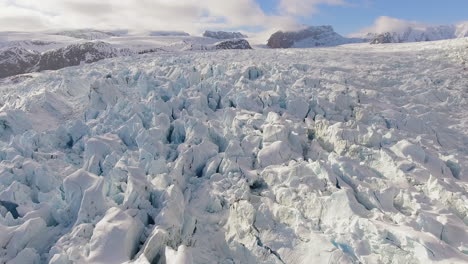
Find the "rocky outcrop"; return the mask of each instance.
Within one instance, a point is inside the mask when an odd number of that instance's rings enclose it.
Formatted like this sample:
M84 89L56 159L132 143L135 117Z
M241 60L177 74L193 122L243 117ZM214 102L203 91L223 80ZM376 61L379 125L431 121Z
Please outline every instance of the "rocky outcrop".
M370 44L377 44L394 43L398 43L399 41L397 37L394 33L386 32L388 33L379 34L371 39Z
M118 49L107 43L103 42L87 42L85 43L74 44L65 47L40 53L17 47L9 48L0 51L0 78L3 78L15 75L37 71L50 70L55 70L71 66L76 66L82 63L92 63L103 59L121 56L131 55L133 52L127 49Z
M243 39L233 39L231 40L230 40L219 42L215 44L215 49L252 49L252 48L247 40Z
M113 45L103 42L88 42L86 43L75 44L59 49L50 51L43 53L38 64L38 71L47 70L55 70L66 67L78 65L82 63L92 63L107 58L117 57L121 51L111 46Z
M311 26L302 30L296 31L279 31L275 33L270 37L268 41L267 46L271 48L303 48L321 46L334 46L338 45L353 42L357 42L353 40L345 38L335 32L334 31L332 26L326 25L324 26Z
M0 50L0 78L11 76L23 73L30 72L40 59L40 54L23 48L15 47Z
M205 31L203 35L205 37L213 38L222 40L223 39L232 39L247 38L247 36L239 32L233 32L215 31Z

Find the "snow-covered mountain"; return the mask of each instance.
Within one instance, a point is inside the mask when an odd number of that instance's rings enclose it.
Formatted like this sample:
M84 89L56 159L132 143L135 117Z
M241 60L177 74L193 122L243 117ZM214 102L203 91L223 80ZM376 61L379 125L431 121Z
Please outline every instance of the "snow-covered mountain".
M48 51L41 54L40 59L37 65L37 70L41 71L46 70L57 70L66 67L79 65L82 63L92 63L106 58L110 58L120 56L127 56L133 54L130 50L121 50L114 47L108 43L100 41L89 42L73 44L60 49Z
M361 42L361 40L356 39L346 38L340 35L334 31L332 26L326 25L324 26L311 26L301 30L295 31L279 31L270 36L268 41L267 46L271 48L305 48L321 46L335 46L343 44L350 43Z
M428 41L432 41L450 39L463 38L468 37L468 22L455 25L450 25L428 26L426 25L410 26L405 27L397 31L385 32L368 33L362 36L364 38L370 41L371 44L392 43L417 42Z
M174 51L113 58L59 70L29 74L28 79L4 78L0 84L0 263L101 264L246 263L300 264L319 263L468 263L468 117L466 39L444 41L380 46L361 44L319 49L283 50L266 49L199 52Z
M218 39L222 40L227 39L236 39L247 38L247 36L239 32L234 32L216 31L205 31L203 35L203 37L206 37Z
M48 50L64 46L58 42L53 41L35 40L16 40L18 41L12 40L14 41L6 41L4 42L0 41L0 49L13 48L13 47L17 48L21 48L33 51L37 51L39 52Z
M251 49L250 44L245 40L230 40L221 42L217 39L205 37L191 37L179 32L168 32L157 34L153 36L143 35L130 36L126 34L105 39L92 41L60 36L54 38L53 33L30 34L0 33L0 78L31 72L47 70L55 70L84 63L92 63L103 59L121 56L137 56L143 54L157 52L171 52L225 49ZM72 32L86 33L89 38L96 38L87 33L96 31L74 31ZM33 40L28 40L27 37L33 37Z
M53 34L55 33L33 32L0 32L0 49L15 47L22 48L33 51L42 52L67 46L68 45L80 42L84 42L85 40L78 39L66 36L58 35Z
M117 35L110 32L106 32L97 30L89 29L80 29L78 30L72 30L56 32L55 34L57 35L61 35L75 38L79 39L90 40L97 40L104 39L112 37Z
M35 65L39 62L40 58L40 53L32 51L19 47L12 47L8 48L0 49L0 78L11 76L28 72L32 71Z
M62 48L51 50L41 53L23 48L16 47L0 49L0 78L31 72L47 70L56 70L66 67L79 65L82 63L92 63L106 58L110 58L120 56L128 56L135 53L127 49L119 49L114 47L110 44L98 41L96 42L88 42L72 44Z
M456 25L455 36L455 38L463 38L468 37L468 21L466 22L460 23Z

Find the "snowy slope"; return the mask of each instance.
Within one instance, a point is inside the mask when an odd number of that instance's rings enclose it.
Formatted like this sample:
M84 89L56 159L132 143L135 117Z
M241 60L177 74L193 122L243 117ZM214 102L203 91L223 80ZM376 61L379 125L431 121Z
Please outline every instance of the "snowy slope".
M79 39L90 40L99 40L109 38L115 36L113 33L96 30L90 29L81 29L79 30L74 30L62 31L54 33L54 34L59 35L66 36Z
M307 48L325 46L336 46L344 44L351 43L362 42L361 39L346 38L342 36L335 32L332 26L328 25L322 26L310 26L306 28L300 30L294 31L278 31L271 35L268 41L267 46L271 48Z
M190 34L186 33L187 32L177 31L152 31L147 35L152 36L190 36Z
M463 38L468 37L468 22L463 22L465 23L460 23L456 25L456 27L455 34L456 38Z
M12 47L8 48L0 49L0 78L2 78L19 74L32 71L34 67L40 59L40 54L34 51L32 51L19 47Z
M163 49L169 51L178 51L190 49L196 49L193 47L210 46L220 40L208 37L201 37L191 36L184 32L158 31L149 32L148 34L144 33L132 34L121 34L117 31L111 33L89 30L78 30L76 31L70 31L60 32L60 34L53 32L32 33L26 32L0 32L0 49L4 48L19 47L32 51L43 52L57 49L76 44L93 42L89 40L96 40L114 45L117 48L126 49L130 49L136 52L139 52L151 49ZM84 34L82 36L76 34Z
M77 38L57 36L52 36L48 33L22 33L8 32L0 33L0 78L37 71L52 70L78 65L82 63L92 63L103 59L121 56L130 56L148 53L170 51L194 51L205 50L251 48L247 40L236 40L244 43L218 43L218 39L203 37L192 37L178 32L158 32L165 35L148 36L144 35L125 35L112 37L108 34L106 39L89 41L84 39L99 39L98 31L72 31ZM73 35L66 32L62 34ZM28 36L33 40L27 40ZM80 35L82 39L77 39Z
M39 52L43 52L48 50L60 48L81 41L77 39L65 36L62 36L45 33L23 32L0 32L0 49L5 48L10 48L14 47L26 49Z
M106 42L111 44L119 48L128 48L134 51L139 52L154 49L160 49L166 51L177 51L194 50L198 50L205 49L202 47L207 47L214 44L220 40L210 38L190 36L147 36L135 35L133 36L123 36L123 37L107 39Z
M114 47L110 44L105 42L95 41L97 42L81 42L56 49L46 51L42 53L20 47L13 47L0 49L0 78L38 71L51 70L56 70L66 67L79 65L83 63L92 63L106 58L110 58L120 56L129 56L137 53L128 49L119 49Z
M399 30L387 32L375 32L363 34L362 33L359 37L369 40L372 44L387 43L420 42L427 41L432 41L450 39L463 38L468 37L468 22L458 24L454 25L441 25L433 26L427 25L409 26L400 28ZM382 42L383 39L386 42Z
M379 46L356 44L330 48L280 50L151 53L136 57L120 57L51 72L35 73L27 79L6 78L0 84L0 262L19 263L406 263L468 263L468 78L468 43L465 39L436 42Z

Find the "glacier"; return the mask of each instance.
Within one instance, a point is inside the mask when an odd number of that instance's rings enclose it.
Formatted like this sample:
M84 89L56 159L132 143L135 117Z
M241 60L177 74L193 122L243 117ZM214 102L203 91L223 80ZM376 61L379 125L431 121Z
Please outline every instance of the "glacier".
M223 50L162 52L113 58L58 70L30 73L28 78L11 77L0 80L0 263L142 263L464 263L468 262L468 39L419 43L378 45L352 44L328 48L281 50Z

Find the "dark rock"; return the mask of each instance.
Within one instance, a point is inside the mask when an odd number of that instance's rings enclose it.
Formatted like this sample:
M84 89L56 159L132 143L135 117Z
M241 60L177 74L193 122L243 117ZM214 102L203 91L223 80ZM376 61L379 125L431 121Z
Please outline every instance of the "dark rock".
M120 51L109 44L104 42L89 42L85 43L75 44L59 49L50 51L43 53L38 64L38 71L47 70L57 70L66 67L79 65L82 63L92 63L107 58L117 57L120 53Z
M203 35L205 37L213 38L222 40L223 39L234 39L247 38L247 36L239 32L235 32L213 31L205 31Z
M252 48L247 40L243 39L231 39L233 40L228 40L220 42L215 44L215 48L218 49L252 49Z

